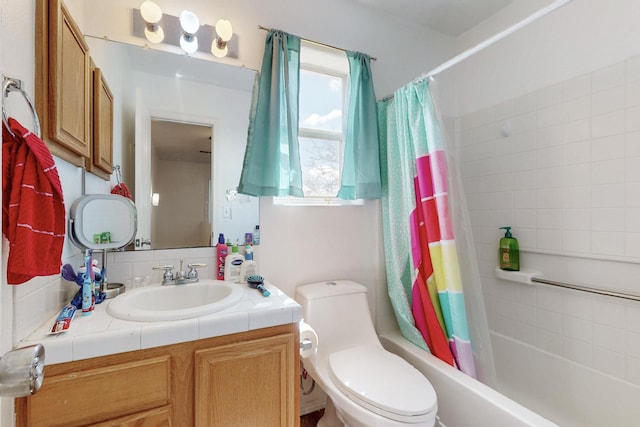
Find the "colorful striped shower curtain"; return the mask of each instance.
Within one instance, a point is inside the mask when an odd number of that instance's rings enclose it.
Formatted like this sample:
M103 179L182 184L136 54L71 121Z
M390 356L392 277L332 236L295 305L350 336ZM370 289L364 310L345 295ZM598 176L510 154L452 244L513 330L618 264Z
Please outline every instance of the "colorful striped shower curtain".
M475 378L475 370L469 334L456 245L449 208L448 191L447 161L442 131L427 80L405 86L395 92L393 99L378 103L378 115L380 128L383 190L383 217L385 252L389 293L400 328L404 336L415 344L431 351L434 355Z

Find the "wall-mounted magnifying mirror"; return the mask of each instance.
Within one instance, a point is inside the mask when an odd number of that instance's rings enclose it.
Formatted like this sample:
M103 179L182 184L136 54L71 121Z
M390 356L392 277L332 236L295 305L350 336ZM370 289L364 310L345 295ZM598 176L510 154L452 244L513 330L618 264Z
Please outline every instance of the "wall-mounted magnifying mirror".
M123 248L132 242L136 233L137 218L135 205L127 198L118 195L108 194L94 194L80 197L74 201L70 209L69 234L72 242L82 249L98 249L107 250Z

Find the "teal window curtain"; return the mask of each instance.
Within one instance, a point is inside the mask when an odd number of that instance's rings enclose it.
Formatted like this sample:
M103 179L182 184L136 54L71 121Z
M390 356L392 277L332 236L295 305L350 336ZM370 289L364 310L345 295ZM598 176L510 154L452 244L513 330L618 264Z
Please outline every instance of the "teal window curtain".
M262 66L257 84L254 88L247 143L238 192L256 196L288 196L303 197L302 182L298 140L298 105L300 62L300 38L278 30L269 30L266 39Z
M375 199L381 197L380 161L379 140L377 125L377 118L376 101L370 64L370 56L357 52L346 52L350 67L348 104L345 121L345 134L341 187L338 193L337 198L350 200L357 199Z

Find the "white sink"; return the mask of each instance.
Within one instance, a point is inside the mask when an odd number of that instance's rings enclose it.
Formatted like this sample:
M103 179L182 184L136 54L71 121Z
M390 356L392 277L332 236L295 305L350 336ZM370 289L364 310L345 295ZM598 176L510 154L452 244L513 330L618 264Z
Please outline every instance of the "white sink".
M124 320L139 321L167 321L193 318L218 312L237 304L241 299L245 290L237 284L216 280L202 280L198 282L181 285L153 285L128 291L111 300L106 311L113 317Z

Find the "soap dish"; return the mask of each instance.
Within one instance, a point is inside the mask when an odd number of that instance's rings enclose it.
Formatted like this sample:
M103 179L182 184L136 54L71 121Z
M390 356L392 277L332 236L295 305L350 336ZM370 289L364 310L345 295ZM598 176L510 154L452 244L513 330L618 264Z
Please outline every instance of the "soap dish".
M121 283L107 283L106 288L104 291L106 295L106 299L114 298L115 297L120 294L125 292L125 288L123 284Z

